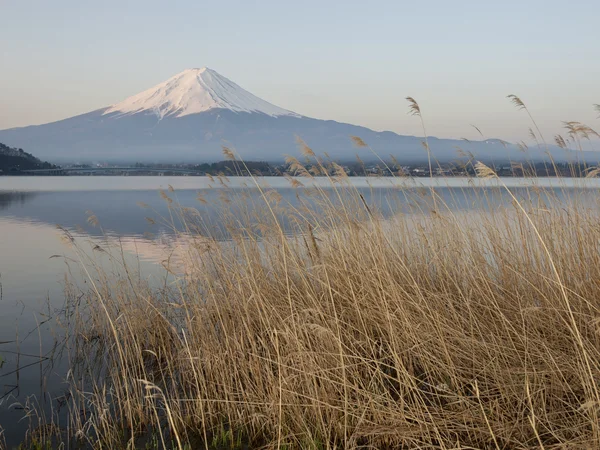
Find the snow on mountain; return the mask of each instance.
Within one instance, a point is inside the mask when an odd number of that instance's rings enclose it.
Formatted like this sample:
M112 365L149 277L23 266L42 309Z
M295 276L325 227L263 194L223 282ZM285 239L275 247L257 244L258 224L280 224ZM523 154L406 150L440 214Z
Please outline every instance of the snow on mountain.
M276 106L255 96L212 69L205 67L200 69L188 69L149 89L112 106L104 111L104 115L115 113L119 115L129 115L143 112L153 114L161 119L167 116L180 117L204 112L214 109L225 109L236 112L259 112L273 117L282 116L290 116L301 117L297 114Z

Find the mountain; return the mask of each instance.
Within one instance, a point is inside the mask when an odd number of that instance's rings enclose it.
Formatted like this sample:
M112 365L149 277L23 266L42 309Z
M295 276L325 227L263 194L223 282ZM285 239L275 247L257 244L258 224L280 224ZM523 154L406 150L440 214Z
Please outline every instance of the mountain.
M173 118L179 118L190 115L203 113L216 109L221 109L241 113L260 113L272 117L287 116L300 117L299 115L271 104L255 96L216 72L208 68L189 69L152 88L110 107L103 111L103 115L117 114L115 117L129 116L141 113L155 115L160 121L166 117Z
M22 150L23 149L12 148L0 143L0 174L13 174L23 170L44 169L50 169L56 167L53 165L42 161L30 154Z
M402 163L422 162L427 160L421 137L399 135L390 131L377 132L367 128L333 121L313 119L279 107L257 97L210 68L186 70L151 88L116 104L74 117L42 125L0 130L0 141L15 146L27 148L49 160L86 162L97 160L120 162L146 161L151 162L209 162L222 159L222 144L232 145L245 160L281 161L285 154L298 154L294 136L300 136L318 153L326 152L333 158L350 161L358 152L365 161L374 158L367 149L354 149L349 136L359 136L384 158L391 154ZM457 159L457 146L485 160L522 160L525 156L516 147L497 140L475 142L430 138L429 142L433 155L440 161ZM555 160L565 160L565 153L558 148L551 148ZM544 158L543 152L537 148L530 151L529 157L533 159Z

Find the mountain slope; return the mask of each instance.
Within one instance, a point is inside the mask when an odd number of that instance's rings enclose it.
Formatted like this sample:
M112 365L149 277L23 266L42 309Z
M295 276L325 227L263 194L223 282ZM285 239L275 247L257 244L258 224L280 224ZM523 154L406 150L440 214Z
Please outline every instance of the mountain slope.
M298 154L294 136L301 136L317 153L326 152L333 158L351 161L358 150L352 147L350 135L358 135L383 157L393 154L401 163L422 162L427 158L419 137L401 136L391 132L377 132L363 127L305 117L262 100L211 69L187 69L156 86L114 105L85 114L49 124L0 131L0 141L16 146L27 148L44 157L56 161L92 161L97 160L126 162L143 161L166 162L211 162L222 158L221 148L224 143L234 146L243 158L251 160L281 161L285 154ZM456 159L458 146L482 159L525 159L515 146L505 146L498 140L467 143L462 141L430 138L430 147L433 154L440 161ZM565 160L564 151L551 148L555 160ZM534 159L544 158L542 150L533 149L529 156ZM368 150L358 149L362 159L374 158Z

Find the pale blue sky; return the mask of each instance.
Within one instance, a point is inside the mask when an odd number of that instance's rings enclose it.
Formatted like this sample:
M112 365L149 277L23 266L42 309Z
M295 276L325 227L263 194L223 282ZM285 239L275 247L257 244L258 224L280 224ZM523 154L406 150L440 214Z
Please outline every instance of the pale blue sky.
M515 110L504 96L517 93L530 107L548 138L561 131L561 120L578 120L600 129L592 104L600 102L600 2L595 0L475 1L460 0L398 1L296 1L108 0L0 0L0 129L57 120L113 104L190 67L209 66L255 94L275 104L308 116L364 125L377 130L389 129L404 134L420 134L418 120L406 114L405 96L410 95L420 102L430 134L445 137L478 137L470 123L479 126L486 136L513 140L526 138L529 124L525 115Z

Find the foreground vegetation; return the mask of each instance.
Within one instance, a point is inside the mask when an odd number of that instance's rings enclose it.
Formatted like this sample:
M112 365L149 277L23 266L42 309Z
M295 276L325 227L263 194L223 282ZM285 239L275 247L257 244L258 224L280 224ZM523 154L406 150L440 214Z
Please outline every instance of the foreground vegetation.
M228 447L314 448L521 448L598 447L599 378L600 371L599 304L600 255L597 205L530 189L531 199L470 217L446 210L428 191L413 193L424 211L386 220L342 179L333 192L307 191L319 204L318 216L310 206L294 212L296 238L282 234L276 193L265 191L265 206L254 205L245 210L246 218L261 226L261 239L252 237L256 232L229 227L233 242L220 245L206 236L200 222L187 219L193 236L185 277L170 288L150 289L129 268L118 277L89 272L94 293L76 312L69 424L66 428L71 437L97 448L210 448ZM478 167L483 175L492 176L484 167ZM234 223L224 212L223 223ZM482 209L489 200L481 196Z
M386 217L357 190L334 163L327 166L303 143L305 155L314 161L311 173L293 159L289 161L304 178L289 180L298 191L300 206L287 205L275 192L253 179L261 201L256 202L243 191L227 189L225 177L220 179L224 207L219 222L231 240L217 243L212 227L200 212L177 206L175 191L162 193L186 238L185 263L181 271L165 263L178 279L159 288L148 286L130 265L108 275L80 252L92 289L85 302L73 291L68 317L72 325L69 413L67 423L39 429L29 440L41 446L48 442L104 448L455 448L600 448L600 215L596 198L580 179L580 189L570 189L558 178L555 189L543 189L535 183L519 194L504 188L493 169L471 160L476 175L496 187L465 193L476 208L462 212L433 188L398 188L389 202L399 201L393 217ZM315 176L333 172L331 188L303 187ZM590 177L599 174L597 168L587 168ZM498 205L497 195L508 201Z

